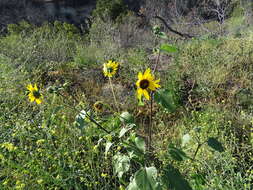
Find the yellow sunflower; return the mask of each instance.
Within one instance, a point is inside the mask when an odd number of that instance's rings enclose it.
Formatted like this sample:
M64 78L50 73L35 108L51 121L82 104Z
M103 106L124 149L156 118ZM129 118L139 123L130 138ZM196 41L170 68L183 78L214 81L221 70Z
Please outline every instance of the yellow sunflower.
M30 102L34 102L34 100L37 104L41 104L42 103L42 99L43 97L38 88L36 84L33 86L32 84L28 84L30 85L27 85L27 89L29 90L28 99L29 97Z
M158 84L160 81L160 79L156 80L155 81L155 77L151 74L151 71L149 67L143 74L140 71L138 74L138 81L136 82L137 88L137 95L138 99L142 99L141 98L143 94L148 101L150 98L148 90L155 91L157 87L158 88L161 86Z
M116 71L117 73L119 63L118 63L114 61L110 60L106 63L104 63L103 72L104 72L104 76L109 77L111 77L116 74Z

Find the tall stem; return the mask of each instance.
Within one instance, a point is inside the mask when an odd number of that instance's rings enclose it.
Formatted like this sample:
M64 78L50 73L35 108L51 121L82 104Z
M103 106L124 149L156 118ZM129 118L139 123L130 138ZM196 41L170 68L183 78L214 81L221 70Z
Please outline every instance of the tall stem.
M93 123L100 129L109 134L111 133L107 130L95 120L88 114L86 112L86 116L88 116L88 119ZM80 112L80 110L76 109L76 108L65 103L64 102L64 106L65 106L74 110L78 112ZM65 96L60 93L58 94L64 98L67 98Z
M158 64L159 64L160 58L160 50L159 50L158 54L155 65L153 72L154 74L156 72Z
M148 150L151 151L152 137L152 130L153 124L153 120L152 116L153 118L153 112L152 114L153 110L153 94L151 91L151 95L150 110L150 120L148 130Z
M119 110L116 98L114 90L112 84L111 78L109 76L109 80L111 89L113 96L116 108L119 113Z

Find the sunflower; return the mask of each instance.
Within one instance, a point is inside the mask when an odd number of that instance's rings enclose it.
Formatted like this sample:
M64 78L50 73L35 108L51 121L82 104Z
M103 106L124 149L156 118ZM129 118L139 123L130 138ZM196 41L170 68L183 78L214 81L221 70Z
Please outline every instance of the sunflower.
M148 100L150 99L149 92L148 94L148 89L152 91L155 91L157 87L158 88L161 86L158 84L160 80L159 78L157 81L151 73L151 71L149 67L143 74L140 71L138 74L138 81L136 82L137 88L137 96L139 100L141 99L142 95Z
M119 63L118 63L114 61L110 60L106 63L104 63L103 72L104 72L104 76L109 77L111 77L116 74L116 71L117 73Z
M34 102L34 100L37 104L41 104L42 103L42 99L43 97L38 88L36 84L35 83L34 88L32 84L28 84L30 85L27 85L27 89L29 90L28 99L29 97L30 102Z
M103 102L99 101L98 101L94 103L93 107L96 112L102 112L104 108L104 106Z

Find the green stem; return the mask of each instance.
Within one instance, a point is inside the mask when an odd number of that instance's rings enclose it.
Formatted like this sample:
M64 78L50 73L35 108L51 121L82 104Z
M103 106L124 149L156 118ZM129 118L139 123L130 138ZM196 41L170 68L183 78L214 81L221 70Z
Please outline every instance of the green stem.
M92 123L93 123L100 129L109 134L111 133L107 130L95 120L88 114L86 112L86 115ZM65 106L70 108L78 112L80 112L80 110L76 109L76 108L69 105L65 103L64 104ZM60 93L58 94L65 98L65 96Z
M112 84L111 78L109 76L109 80L111 89L113 96L116 108L119 113L119 110L116 98L114 90Z
M151 151L152 135L153 120L152 116L153 118L152 114L153 116L153 94L151 91L151 95L150 110L150 120L148 130L148 151Z
M154 74L156 72L158 64L159 64L160 58L160 49L156 60L155 66L153 72Z
M204 143L198 143L198 144L197 148L192 159L194 161L196 157L199 150Z

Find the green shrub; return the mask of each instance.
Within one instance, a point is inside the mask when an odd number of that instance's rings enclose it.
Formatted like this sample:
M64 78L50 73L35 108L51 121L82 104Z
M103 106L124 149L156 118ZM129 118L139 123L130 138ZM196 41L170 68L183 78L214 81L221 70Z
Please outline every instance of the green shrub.
M95 17L96 16L100 16L98 17L105 19L107 17L115 21L119 16L125 14L127 12L127 8L125 4L124 4L122 0L98 0L96 6L96 8L93 13Z

